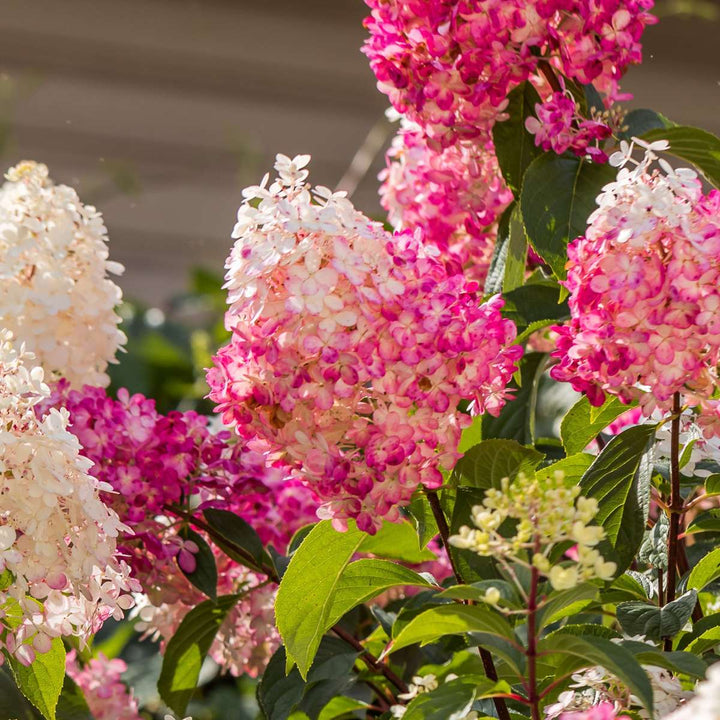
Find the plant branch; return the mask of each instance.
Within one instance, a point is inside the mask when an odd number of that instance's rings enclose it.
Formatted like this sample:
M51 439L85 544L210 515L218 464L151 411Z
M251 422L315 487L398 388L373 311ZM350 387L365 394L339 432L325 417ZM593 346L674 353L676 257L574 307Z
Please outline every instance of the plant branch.
M530 592L528 602L528 645L526 654L528 666L528 696L531 712L532 720L540 720L540 711L539 706L540 698L537 687L537 675L536 662L538 654L537 651L537 640L536 615L538 607L537 596L540 574L537 568L533 566L531 572L531 577Z
M562 86L551 64L545 59L538 60L538 69L543 75L554 92L563 92Z
M401 692L406 693L409 689L402 679L398 677L386 663L380 660L370 653L361 643L358 639L339 625L332 626L332 631L340 638L359 652L362 659L371 669L381 674Z
M670 471L670 496L668 505L669 515L669 530L667 544L668 567L665 598L666 604L674 601L676 594L678 554L681 515L683 510L683 501L680 491L679 447L681 402L679 393L675 393L673 397L673 416L671 424ZM672 649L672 639L667 637L664 644L666 652Z
M439 531L442 543L448 557L453 573L458 584L466 584L461 572L453 557L449 543L450 531L447 521L443 512L437 492L433 490L426 489L426 495ZM491 680L495 682L499 679L491 653L480 646L479 651L485 674ZM500 720L510 720L510 716L505 699L494 697L493 701Z

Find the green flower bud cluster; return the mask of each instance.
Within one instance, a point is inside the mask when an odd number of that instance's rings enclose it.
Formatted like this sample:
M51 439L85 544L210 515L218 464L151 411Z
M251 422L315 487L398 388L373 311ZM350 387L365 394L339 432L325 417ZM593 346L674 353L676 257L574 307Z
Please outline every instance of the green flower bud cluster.
M493 488L487 491L483 503L472 508L473 529L464 525L449 540L455 547L469 549L482 556L498 556L516 562L531 564L547 577L555 590L571 588L584 580L595 578L611 580L616 570L615 563L605 561L595 547L605 536L604 528L591 524L598 511L597 500L580 496L580 487L567 481L563 472L558 470L550 475L530 476L520 473L515 479L503 478L500 489ZM574 543L573 560L562 565L551 565L549 557L554 546L567 542ZM516 520L514 526L506 525L513 534L501 533L500 529L507 520Z

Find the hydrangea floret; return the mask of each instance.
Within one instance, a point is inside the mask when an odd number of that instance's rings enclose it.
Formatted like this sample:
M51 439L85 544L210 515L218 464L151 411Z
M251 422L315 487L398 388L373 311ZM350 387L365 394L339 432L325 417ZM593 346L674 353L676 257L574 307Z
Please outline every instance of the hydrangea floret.
M590 523L598 512L597 500L580 496L580 488L567 481L561 469L540 478L520 473L512 480L503 477L499 488L488 488L482 503L471 508L474 527L461 526L458 533L448 540L455 547L471 550L481 556L490 556L500 559L505 563L519 563L533 566L548 579L554 590L570 589L582 581L592 579L611 580L616 570L615 562L605 561L596 548L605 535L604 528ZM576 544L574 559L551 565L549 557L554 547L565 542ZM513 534L503 535L499 529L508 518L517 521Z
M228 311L225 324L233 332L231 343L219 351L207 376L211 394L225 424L235 426L242 437L260 437L302 471L303 477L325 503L321 515L342 522L353 517L362 530L374 531L382 519L396 520L420 483L434 489L442 483L441 468L452 468L460 454L456 451L462 428L470 424L471 416L456 410L461 400L469 401L472 412L498 414L508 395L506 388L523 350L514 343L516 327L499 313L503 303L499 295L482 304L477 284L459 275L449 275L435 248L409 232L392 235L354 209L344 194L306 185L308 155L292 159L279 155L276 163L279 179L246 189L233 234L237 239L227 264Z
M610 160L621 167L616 181L604 187L597 199L597 209L589 216L587 232L570 245L567 282L571 319L567 325L554 328L559 334L555 355L560 361L550 372L555 379L570 382L575 389L585 393L593 405L601 405L608 392L625 400L638 399L647 417L657 408L664 413L672 409L673 394L681 393L684 404L697 408L705 437L720 435L720 402L715 398L719 386L717 371L720 348L720 290L720 190L711 190L706 196L694 171L685 168L673 169L663 158L655 168L656 153L669 148L665 140L649 144L634 140L646 150L642 161L632 159L633 146L626 143Z
M0 570L2 574L0 644L21 663L30 664L37 653L48 652L53 639L63 636L76 636L83 642L99 629L107 618L122 619L124 610L132 606L131 591L139 590L139 585L129 577L129 566L116 557L116 542L119 534L130 530L100 499L100 493L112 489L89 474L92 462L81 455L79 442L68 430L68 412L52 408L38 417L36 406L49 397L50 391L43 381L43 369L33 364L35 358L22 347L13 347L11 334L4 329L0 334L0 473L2 501L0 512Z
M115 309L122 297L121 290L108 276L124 272L122 265L108 259L107 232L100 214L94 207L82 204L73 188L51 183L46 165L27 161L10 169L6 176L8 180L0 190L0 325L12 331L17 342L22 342L33 353L49 379L64 378L77 387L85 383L105 386L110 381L105 371L127 339L118 326L121 320Z

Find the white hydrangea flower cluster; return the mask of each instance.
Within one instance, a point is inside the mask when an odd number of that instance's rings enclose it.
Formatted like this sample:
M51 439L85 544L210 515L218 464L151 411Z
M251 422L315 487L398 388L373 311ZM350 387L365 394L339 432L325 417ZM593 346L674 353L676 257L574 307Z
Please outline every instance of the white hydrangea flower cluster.
M557 701L545 708L545 720L555 720L565 713L584 711L605 702L613 703L617 715L626 710L635 710L643 720L690 720L690 715L680 715L681 711L674 713L679 708L687 707L686 702L693 696L692 692L684 690L680 681L667 670L656 666L644 665L643 668L648 675L652 688L655 714L651 716L642 706L638 698L631 694L628 689L603 667L595 666L572 675L573 682L568 690L559 695ZM717 720L719 716L707 716Z
M460 548L470 549L482 556L493 556L522 562L528 551L533 551L532 564L547 577L555 590L568 589L590 578L613 579L617 564L605 560L594 547L606 536L603 527L590 524L598 511L597 501L580 495L579 487L567 482L563 471L556 471L550 475L539 477L519 473L515 479L503 478L500 489L491 488L487 492L481 505L472 507L473 529L462 525L458 534L448 538L451 544ZM551 565L548 558L553 547L564 541L576 542L576 558L569 563ZM518 523L514 536L507 538L500 534L499 528L507 518L517 519ZM539 542L542 551L536 551Z
M676 711L667 716L666 720L720 720L720 663L716 663L709 668L706 674L706 680L698 684L692 698Z
M43 369L32 365L33 356L22 348L14 349L10 332L3 329L0 333L0 537L0 645L24 664L30 664L37 653L48 652L53 638L61 636L77 636L83 641L98 629L108 617L122 618L124 610L132 605L131 591L141 589L136 581L130 579L128 566L115 558L117 533L128 530L114 513L100 501L99 492L113 490L89 476L88 470L92 463L80 455L81 446L67 428L68 412L52 409L40 417L36 406L51 394L43 379Z
M107 386L109 379L105 370L127 338L117 327L121 320L114 310L121 300L121 290L107 275L123 273L123 265L108 260L107 233L101 215L95 208L81 203L74 188L51 183L46 165L26 161L10 169L6 176L8 180L0 190L0 325L12 331L18 342L23 342L29 351L33 352L49 378L66 377L76 388L85 384Z

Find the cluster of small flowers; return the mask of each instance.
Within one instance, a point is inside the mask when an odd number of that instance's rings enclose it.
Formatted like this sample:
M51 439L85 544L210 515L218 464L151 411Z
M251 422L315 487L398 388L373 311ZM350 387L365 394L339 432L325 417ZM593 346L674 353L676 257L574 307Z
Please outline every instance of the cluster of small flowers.
M536 117L528 117L525 122L526 129L535 136L535 144L546 151L551 150L560 155L569 149L578 156L588 155L597 162L607 162L607 156L597 144L611 135L611 128L604 122L592 119L588 120L579 117L576 101L567 93L556 91L546 101L535 105Z
M613 720L621 716L622 710L632 710L645 720L661 720L667 717L675 717L674 711L684 707L689 698L693 698L693 692L684 690L679 679L663 668L644 664L643 668L647 674L652 688L655 714L652 719L638 699L621 683L615 677L600 666L595 666L572 675L573 683L568 690L560 694L556 702L545 708L546 720L554 720L558 717L562 720Z
M472 401L472 411L498 414L507 396L506 386L523 351L514 343L516 326L501 316L502 299L498 296L481 305L477 285L460 275L451 276L436 256L436 249L408 233L393 236L355 210L343 194L306 186L308 155L290 159L280 154L275 165L280 178L267 187L267 175L261 186L246 189L233 235L237 240L226 265L229 309L225 325L234 332L230 344L220 350L206 379L226 425L235 425L243 438L259 436L301 469L305 479L324 502L323 517L356 518L359 528L373 532L383 518L394 520L420 483L436 488L443 482L439 467L451 468L459 456L456 450L461 430L471 422L470 416L456 410L460 400Z
M491 488L487 491L482 505L472 507L472 517L475 527L462 526L457 534L450 537L449 542L456 547L472 550L479 555L517 559L528 550L533 550L532 564L547 578L555 590L572 588L583 580L594 578L611 580L616 570L615 563L605 561L595 547L605 536L603 527L589 524L598 512L597 500L579 495L579 487L566 480L563 471L556 471L540 479L520 473L511 482L507 477L502 480L500 489ZM555 545L569 540L577 545L572 564L551 564L548 558ZM518 520L515 535L506 538L497 531L508 517Z
M386 157L386 169L378 176L382 183L380 190L381 203L388 212L388 220L396 230L422 228L424 241L434 244L442 253L442 259L449 267L450 275L465 271L467 277L484 283L497 232L497 221L513 198L502 177L492 143L461 142L443 149L429 143L419 125L403 119Z
M69 412L72 431L82 447L82 454L95 463L90 471L108 491L103 498L134 531L120 540L135 573L147 590L150 573L158 568L158 561L178 555L179 562L187 555L168 518L169 506L181 505L195 509L216 505L239 515L256 526L262 540L284 551L288 530L314 521L317 502L309 489L293 476L290 469L270 454L260 441L241 442L228 430L213 431L205 417L191 411L162 414L157 411L154 401L139 394L131 395L121 388L115 400L101 388L87 386L75 391L62 382L57 385L52 401Z
M720 663L716 663L707 670L705 681L701 682L696 686L693 697L666 718L669 720L718 720L720 716Z
M276 588L265 583L265 578L233 562L217 551L216 562L218 566L218 595L244 593L222 624L212 643L209 654L222 670L236 676L247 674L254 677L263 672L268 661L282 641L275 627L274 606ZM149 594L137 598L137 617L136 629L154 640L162 640L161 646L163 650L188 612L205 599L174 566L168 564L158 570L157 575L162 582L153 583Z
M555 379L570 382L576 390L586 393L592 405L602 405L607 391L625 400L638 399L647 417L657 408L664 413L671 409L673 393L682 392L686 404L699 407L699 423L707 437L720 435L720 400L712 399L718 387L717 366L720 355L720 190L705 195L693 170L673 168L660 158L660 169L651 170L656 151L668 149L664 140L649 145L636 141L647 149L643 161L632 160L632 145L625 144L610 160L615 165L636 164L635 169L621 168L616 181L606 186L597 199L598 207L589 218L587 233L570 244L567 282L572 320L566 325L558 328L558 349L552 354L561 361L550 372Z
M143 720L143 716L139 713L138 703L133 694L121 680L121 676L127 669L126 663L120 659L108 660L102 653L82 665L78 662L76 650L71 650L66 657L66 672L72 678L82 691L93 718L97 720Z
M379 90L388 95L395 109L420 123L430 137L444 145L485 134L496 120L503 120L509 91L528 78L545 88L545 82L538 69L543 62L582 84L593 83L611 101L619 97L617 84L627 67L641 60L640 39L645 27L656 19L647 12L654 0L365 0L372 12L365 23L371 35L363 47L378 81Z
M101 215L94 207L82 205L74 189L64 185L55 185L49 180L47 166L25 161L7 172L8 181L0 191L0 324L13 332L18 342L24 342L28 350L33 352L49 378L65 377L76 387L84 383L105 385L110 381L104 371L126 339L117 326L120 320L114 309L121 300L121 290L106 274L123 272L122 265L108 260L107 238Z
M2 575L0 602L4 617L15 616L12 623L1 622L0 643L22 663L31 664L36 653L48 652L53 638L76 635L84 642L110 615L119 620L132 604L130 592L139 589L137 583L129 578L129 567L116 559L116 540L120 532L129 530L100 499L100 492L110 490L109 486L95 480L89 473L91 462L80 455L79 442L67 429L68 413L54 409L40 415L36 414L36 405L49 397L50 391L43 381L43 369L32 365L34 358L22 348L14 349L10 332L3 329L0 333L0 494L3 500L0 515L0 571Z

